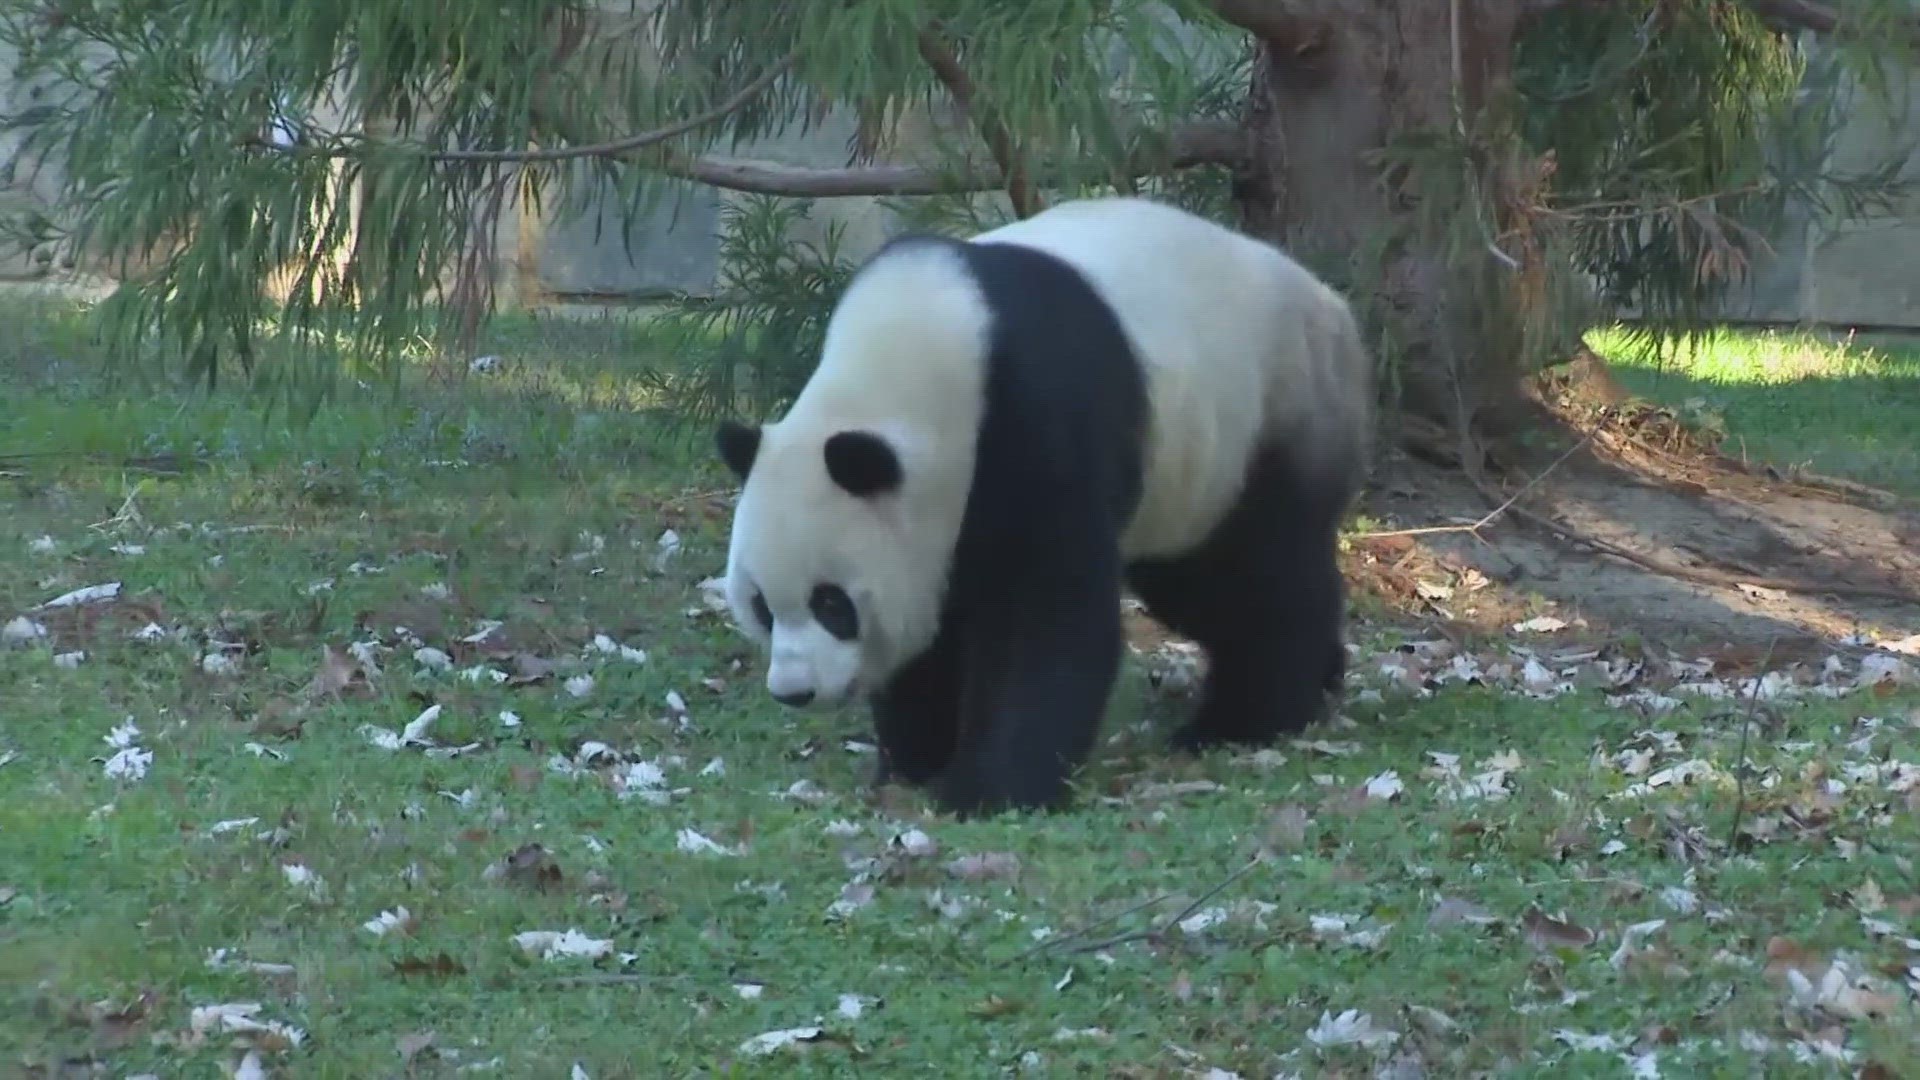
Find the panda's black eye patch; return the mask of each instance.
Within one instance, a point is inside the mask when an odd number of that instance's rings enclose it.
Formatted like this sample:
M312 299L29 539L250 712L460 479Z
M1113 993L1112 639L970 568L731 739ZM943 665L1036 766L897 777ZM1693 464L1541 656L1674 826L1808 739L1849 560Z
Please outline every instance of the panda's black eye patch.
M814 587L809 600L809 608L815 620L835 638L844 641L854 640L859 634L859 622L856 608L846 591L837 585L823 584Z
M770 631L773 629L774 621L773 615L762 593L756 591L752 600L752 607L755 616L766 630Z

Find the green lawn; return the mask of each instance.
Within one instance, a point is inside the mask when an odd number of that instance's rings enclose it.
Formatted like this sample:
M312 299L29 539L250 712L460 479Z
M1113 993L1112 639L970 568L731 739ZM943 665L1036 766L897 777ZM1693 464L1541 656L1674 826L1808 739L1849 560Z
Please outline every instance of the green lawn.
M70 316L9 302L0 354L0 616L49 634L0 654L0 1074L209 1076L251 1054L272 1074L307 1077L812 1075L1359 1076L1365 1075L1812 1076L1836 1074L1831 1054L1909 1074L1920 1067L1909 970L1920 950L1920 833L1914 814L1920 698L1888 689L1802 696L1757 710L1745 754L1754 769L1733 838L1743 707L1702 697L1648 716L1586 688L1546 701L1455 681L1417 698L1380 676L1394 640L1370 640L1349 717L1267 754L1174 759L1159 742L1185 702L1130 663L1078 807L1054 817L953 822L903 791L870 798L863 717L785 712L764 696L758 658L705 602L700 582L723 567L726 512L719 469L650 441L621 370L646 343L640 329L510 322L490 345L507 370L391 402L355 391L307 431L264 424L246 401L104 384ZM27 612L73 589L115 581L115 600ZM1157 897L1161 901L1064 943L1061 935ZM1429 650L1397 662L1442 671L1449 661ZM1179 913L1185 924L1145 940L1137 933ZM1519 642L1552 653L1553 633Z
M1591 342L1629 391L1675 407L1694 403L1719 416L1728 430L1723 452L1784 467L1799 466L1920 497L1920 345L1870 345L1802 333L1727 330L1657 367L1625 345L1616 331L1591 334Z

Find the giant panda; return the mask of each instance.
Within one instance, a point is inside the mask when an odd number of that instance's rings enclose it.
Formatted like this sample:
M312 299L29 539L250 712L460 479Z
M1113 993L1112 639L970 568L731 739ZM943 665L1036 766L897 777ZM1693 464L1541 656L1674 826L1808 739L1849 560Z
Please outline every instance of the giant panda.
M719 457L743 483L731 528L724 592L738 626L769 652L768 693L789 707L838 705L859 694L870 701L880 752L879 778L937 785L938 801L959 814L1064 806L1070 776L1095 743L1123 649L1120 594L1129 585L1154 620L1201 645L1208 661L1197 710L1171 741L1182 749L1266 742L1318 719L1342 678L1344 588L1336 562L1336 527L1367 473L1372 423L1372 364L1346 300L1278 249L1162 202L1119 197L1073 201L964 240L913 234L891 240L855 272L830 316L818 365L782 419L759 427L725 420L714 435Z

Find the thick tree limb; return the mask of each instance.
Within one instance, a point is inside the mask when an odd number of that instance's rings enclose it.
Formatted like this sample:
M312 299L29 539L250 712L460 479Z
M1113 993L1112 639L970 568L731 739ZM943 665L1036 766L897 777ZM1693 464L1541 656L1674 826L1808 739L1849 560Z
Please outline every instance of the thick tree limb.
M1794 26L1819 32L1831 32L1837 28L1840 20L1837 12L1827 5L1806 0L1745 0L1746 6L1763 17L1782 21Z
M1288 49L1310 46L1324 41L1329 31L1329 13L1319 10L1320 6L1295 0L1211 0L1211 8L1223 21L1247 31L1262 41Z
M917 39L918 51L960 109L975 125L1000 171L1015 215L1025 219L1042 209L1042 200L1033 185L1025 164L1006 125L998 116L981 108L977 102L974 84L955 54L940 37L936 26L921 29Z
M645 162L646 166L667 175L733 191L801 198L823 198L881 196L924 196L999 189L1006 181L999 169L964 166L952 169L904 165L886 165L841 169L808 167L742 159L654 157ZM1231 165L1245 158L1245 139L1238 125L1230 121L1188 123L1169 132L1162 147L1145 149L1126 165L1136 175L1208 164Z
M1764 19L1789 26L1821 33L1833 33L1859 20L1847 20L1835 5L1809 0L1744 0L1745 6ZM1904 37L1908 48L1920 50L1920 17L1906 16L1895 20L1897 36Z

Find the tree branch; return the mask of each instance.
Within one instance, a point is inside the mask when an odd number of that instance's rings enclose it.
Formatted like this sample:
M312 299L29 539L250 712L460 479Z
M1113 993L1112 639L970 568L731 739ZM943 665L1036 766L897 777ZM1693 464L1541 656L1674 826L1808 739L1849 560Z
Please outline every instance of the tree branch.
M1839 25L1838 13L1827 5L1809 0L1745 0L1745 5L1763 18L1775 19L1800 28L1826 33L1834 31Z
M1247 31L1259 40L1288 50L1324 43L1329 33L1328 16L1323 12L1302 10L1312 6L1293 0L1211 0L1211 8L1223 21Z
M904 165L886 165L843 169L817 168L743 159L689 158L660 155L643 164L663 174L732 191L800 198L895 196L924 196L994 190L1006 182L1001 170L966 165L953 169ZM1146 148L1125 166L1135 176L1208 164L1231 165L1245 158L1245 139L1238 125L1230 121L1191 122L1169 131L1160 146ZM1063 169L1041 169L1055 175Z
M613 140L591 144L524 150L473 150L459 149L426 151L422 156L433 162L480 164L514 164L543 163L598 157L622 157L660 144L718 122L745 107L762 94L796 62L791 54L775 63L734 94L710 109L662 127ZM340 158L359 156L372 140L351 140L356 145L313 146L282 146L264 139L255 139L251 145L283 153Z
M1042 200L1035 189L1010 132L999 116L977 106L973 82L953 51L940 39L935 26L921 29L917 38L918 51L962 112L974 123L999 169L1015 214L1024 220L1043 208Z
M1745 6L1764 19L1795 28L1809 30L1819 33L1835 33L1845 26L1856 26L1860 20L1844 18L1837 6L1812 0L1744 0ZM1904 37L1909 48L1920 50L1920 17L1904 16L1889 20L1895 29Z

